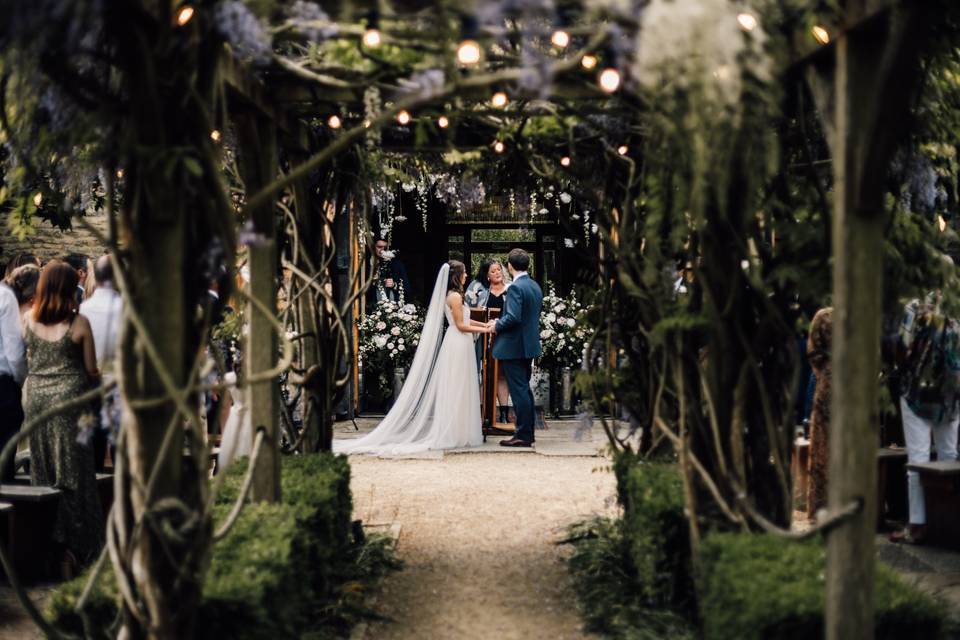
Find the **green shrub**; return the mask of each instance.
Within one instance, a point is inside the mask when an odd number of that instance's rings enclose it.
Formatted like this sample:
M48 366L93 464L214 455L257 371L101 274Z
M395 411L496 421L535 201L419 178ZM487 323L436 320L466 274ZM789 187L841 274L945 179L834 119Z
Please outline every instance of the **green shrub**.
M587 630L611 638L635 640L659 640L666 637L675 640L693 637L693 628L681 615L665 607L651 605L634 569L629 540L624 534L623 520L596 518L569 527L567 540L574 548L567 562L573 578L573 586L578 598Z
M348 630L357 617L359 597L365 585L396 565L391 548L378 538L360 547L351 540L350 470L346 458L325 454L285 457L281 466L281 504L247 504L226 538L215 545L197 618L197 637L217 637L256 640L270 638L297 638L310 631L313 638L330 637ZM85 606L91 631L102 634L115 621L120 601L111 569L103 570ZM73 610L86 581L86 575L58 587L48 602L47 615L58 628L79 634L83 629L83 620ZM213 521L222 523L238 495L247 461L240 460L227 471L222 492L218 496Z
M703 577L700 606L706 640L787 640L823 637L825 553L821 539L798 542L768 535L714 533L702 542L701 553ZM941 603L906 583L888 567L878 564L875 584L876 638L886 640L901 638L938 638L942 632L946 613Z
M623 525L631 559L642 596L652 606L667 606L680 611L691 611L693 607L693 588L690 557L688 525L685 517L682 480L675 465L641 462L630 454L621 454L615 464L619 499L623 508Z

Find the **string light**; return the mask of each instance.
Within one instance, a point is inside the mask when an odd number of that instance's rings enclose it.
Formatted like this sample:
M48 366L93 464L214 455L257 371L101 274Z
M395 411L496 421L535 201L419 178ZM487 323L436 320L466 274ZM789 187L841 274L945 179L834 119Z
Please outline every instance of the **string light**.
M122 169L118 169L116 173L116 176L118 179L122 179L124 175L124 170Z
M814 37L820 44L825 45L829 43L830 39L829 32L823 27L819 25L815 25L811 30Z
M598 61L596 56L589 54L585 54L581 59L581 65L584 69L591 70L596 67Z
M410 114L405 110L401 110L397 115L397 121L402 125L406 125L410 122L411 118Z
M737 21L742 29L749 32L756 28L758 25L758 20L754 15L746 12L738 14Z
M571 162L571 158L567 156L563 156L560 160L560 164L565 167L566 167L570 166Z
M457 58L461 65L472 65L477 63L480 61L481 53L479 44L474 40L465 40L460 43L457 53Z
M438 119L438 126L441 128L447 128L449 125L449 121L447 117L445 116L440 116Z
M618 70L612 67L608 67L601 71L598 77L598 82L601 89L608 93L614 93L619 87L621 80L620 74Z
M498 140L493 146L494 151L499 154L502 154L505 150L505 146L503 142Z
M215 129L216 130L212 130L210 134L210 138L215 142L219 142L221 138L221 133L220 131Z
M628 147L625 145L620 145L617 149L618 154L623 156L627 154L628 152Z
M36 207L40 207L41 204L43 199L43 196L41 192L37 192L34 197L33 199L33 203L34 203Z
M501 108L505 107L508 101L507 93L499 91L494 93L491 99L491 103L492 103L494 107Z
M379 29L379 13L374 9L369 12L367 16L367 22L366 29L362 37L363 44L368 48L376 48L380 46L382 39Z
M947 222L942 215L937 215L937 224L940 232L944 232L947 226Z
M377 29L371 29L366 30L362 38L364 45L369 48L375 48L379 47L382 41L381 32Z
M194 15L195 11L193 7L189 5L183 5L176 14L176 22L178 26L184 26L191 20Z
M339 129L342 125L342 121L338 115L334 114L329 117L327 121L328 126L332 129Z
M570 37L569 33L562 29L557 29L552 33L551 40L552 44L558 48L562 49L567 47L570 41Z

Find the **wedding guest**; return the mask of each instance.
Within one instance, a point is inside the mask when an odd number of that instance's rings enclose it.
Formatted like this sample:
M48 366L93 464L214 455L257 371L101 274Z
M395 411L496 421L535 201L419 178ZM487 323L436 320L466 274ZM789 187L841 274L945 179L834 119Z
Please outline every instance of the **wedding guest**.
M123 302L121 295L115 288L112 263L108 254L100 257L94 265L92 271L96 283L92 295L80 305L80 314L89 320L93 337L97 366L105 383L114 380L119 333L122 320ZM118 388L114 387L103 396L100 414L100 428L96 430L93 436L93 444L95 467L98 472L104 470L107 445L110 435L115 436L119 431L120 396Z
M87 256L77 253L70 253L62 259L77 271L78 279L75 291L75 301L78 306L84 299L86 292L84 286L88 273L88 260Z
M900 401L908 465L930 462L931 436L937 452L937 461L956 461L957 455L960 391L960 323L944 314L940 306L942 300L941 291L929 293L924 301L914 299L906 305L901 323L898 359L900 363ZM917 471L907 471L909 520L908 526L890 536L892 542L922 543L927 535L924 491Z
M15 269L11 274L9 278L10 286L17 297L19 305L21 318L23 318L32 307L35 297L40 275L40 268L34 264L26 264Z
M379 300L399 301L401 294L407 300L412 299L412 293L405 266L396 256L396 252L389 249L389 242L384 237L377 237L375 241L375 250L377 257L377 264L373 281L370 286L369 301L370 306L374 306Z
M6 264L4 274L4 281L8 281L9 285L9 280L14 270L22 266L29 265L33 265L40 267L40 261L32 253L22 252L17 254Z
M5 283L0 283L0 451L20 429L24 417L21 402L21 386L26 375L25 347L21 333L21 320L18 301L14 291ZM14 476L14 455L0 470L0 482L10 482Z
M86 317L77 313L76 296L79 274L66 262L52 259L42 270L33 309L25 321L24 332L27 351L27 376L24 388L24 420L29 421L66 400L73 399L87 391L99 377L92 329ZM92 450L78 439L81 421L89 423L91 419L87 408L75 407L43 420L30 434L31 484L38 486L51 486L61 490L52 537L63 549L64 572L69 573L93 558L102 547L104 536L102 513L98 496Z
M832 308L828 307L817 311L811 323L807 345L807 356L816 379L813 403L810 420L810 438L808 465L809 472L806 502L807 518L814 520L819 510L827 506L827 472L829 456L828 449L830 422L830 410L832 369L831 362Z

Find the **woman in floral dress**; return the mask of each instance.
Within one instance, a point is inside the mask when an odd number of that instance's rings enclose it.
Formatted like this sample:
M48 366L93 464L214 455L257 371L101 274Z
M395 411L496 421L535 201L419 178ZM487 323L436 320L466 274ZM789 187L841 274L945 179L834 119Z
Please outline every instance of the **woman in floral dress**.
M828 307L818 311L812 320L807 347L807 355L816 379L813 406L810 423L810 440L808 466L809 472L807 499L807 517L814 520L818 510L826 507L827 495L828 440L830 427L831 363L832 308Z

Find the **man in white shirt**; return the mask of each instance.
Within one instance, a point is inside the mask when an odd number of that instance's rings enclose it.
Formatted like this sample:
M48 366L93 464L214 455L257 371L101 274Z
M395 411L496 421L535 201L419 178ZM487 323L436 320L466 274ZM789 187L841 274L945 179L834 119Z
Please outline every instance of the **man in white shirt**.
M123 309L123 299L114 287L112 265L109 256L105 255L97 260L94 267L94 273L96 288L92 295L80 305L80 313L89 320L93 336L98 368L105 383L113 378ZM101 428L94 433L93 443L96 467L99 472L103 469L107 442L106 436L108 431L115 433L119 426L119 395L115 388L103 398L103 406L101 410Z
M15 293L5 284L0 284L0 451L20 429L24 418L21 401L21 388L27 373L25 349L22 333L19 305ZM14 475L14 455L0 470L0 482L10 482Z

